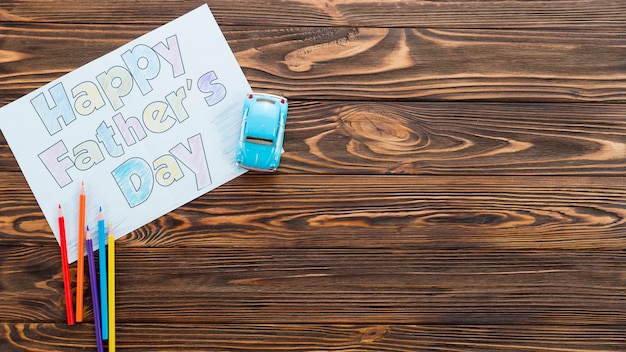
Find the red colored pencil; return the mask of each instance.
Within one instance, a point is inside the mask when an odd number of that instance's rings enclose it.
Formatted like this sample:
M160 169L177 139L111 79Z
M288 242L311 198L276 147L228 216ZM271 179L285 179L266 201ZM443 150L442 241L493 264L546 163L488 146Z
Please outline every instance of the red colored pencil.
M60 243L62 263L66 306L67 324L70 325L74 325L74 319L71 287L69 267L68 259L66 238L64 218L62 211L61 205L59 203L58 210L58 219L60 235Z

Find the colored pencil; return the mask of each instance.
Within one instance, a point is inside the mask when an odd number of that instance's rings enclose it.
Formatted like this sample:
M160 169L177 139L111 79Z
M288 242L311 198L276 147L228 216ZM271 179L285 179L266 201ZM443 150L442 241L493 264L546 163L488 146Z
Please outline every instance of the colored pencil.
M108 236L108 274L108 296L109 304L108 308L109 316L109 352L115 352L115 279L115 240L113 234L113 226L110 222Z
M61 205L59 203L58 210L58 219L60 235L60 246L62 262L62 268L64 285L65 299L67 322L68 325L74 325L74 319L72 297L70 276L68 259L67 246L65 227L64 218L62 211Z
M85 216L86 196L84 182L81 185L79 201L79 213L78 236L78 247L77 270L76 310L76 322L82 322L83 318L83 302L84 280L84 245L85 241L84 237L85 223Z
M100 206L98 217L98 229L99 251L100 286L101 317L102 337L103 340L108 340L108 321L107 276L107 257L105 249L106 249L106 237L104 219L101 206Z
M104 352L101 332L100 319L100 312L97 282L95 261L94 257L93 244L88 225L86 231L86 242L88 257L88 263L91 293L94 317L96 339L97 349L98 352Z

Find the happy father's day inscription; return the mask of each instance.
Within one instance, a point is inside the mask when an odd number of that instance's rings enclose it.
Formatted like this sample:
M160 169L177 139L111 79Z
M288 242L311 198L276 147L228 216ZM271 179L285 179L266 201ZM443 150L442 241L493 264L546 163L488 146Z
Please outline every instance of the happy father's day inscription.
M162 75L171 74L172 78L179 78L186 73L176 34L152 46L140 44L121 54L123 65L114 66L97 75L93 81L85 80L67 91L61 82L48 89L48 97L42 92L30 100L31 104L48 132L52 136L71 126L78 119L88 117L108 104L116 113L99 124L92 137L69 149L62 138L38 154L39 158L59 186L63 188L73 182L69 170L86 171L92 169L109 157L125 159L110 172L130 207L135 207L147 200L156 184L166 187L185 176L181 163L194 173L197 188L202 189L212 183L201 134L196 134L173 146L167 153L149 161L137 157L123 158L128 148L139 143L151 134L163 134L178 124L182 124L190 117L185 107L187 92L194 89L191 78L172 92L149 103L135 116L124 116L119 110L125 106L124 98L137 91L144 97L153 91L151 81ZM210 71L197 78L196 89L203 93L205 102L210 107L222 102L227 93L225 86L218 82L218 76L214 71Z

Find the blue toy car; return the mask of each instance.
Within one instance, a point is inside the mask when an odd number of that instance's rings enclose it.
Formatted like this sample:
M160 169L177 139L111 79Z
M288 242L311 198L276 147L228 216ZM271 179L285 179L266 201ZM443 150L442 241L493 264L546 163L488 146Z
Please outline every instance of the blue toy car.
M278 167L283 147L284 132L286 123L288 103L286 98L274 95L259 93L251 93L246 98L243 109L243 118L239 142L236 154L236 162L240 167L255 171L274 172Z

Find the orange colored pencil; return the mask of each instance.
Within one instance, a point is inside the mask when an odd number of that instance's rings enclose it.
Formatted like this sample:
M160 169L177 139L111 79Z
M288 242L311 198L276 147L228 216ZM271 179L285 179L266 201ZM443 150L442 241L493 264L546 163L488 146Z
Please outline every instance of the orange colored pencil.
M78 247L77 270L77 277L76 306L76 322L83 322L83 303L84 281L84 258L85 230L85 219L86 197L84 182L82 182L81 186L79 202L79 213L78 236Z

